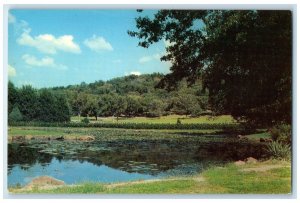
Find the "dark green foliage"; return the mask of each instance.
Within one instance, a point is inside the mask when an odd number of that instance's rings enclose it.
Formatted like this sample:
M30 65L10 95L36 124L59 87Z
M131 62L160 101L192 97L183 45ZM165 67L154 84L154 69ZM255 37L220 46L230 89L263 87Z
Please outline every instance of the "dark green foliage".
M83 83L79 85L74 86L50 88L46 88L38 90L34 89L30 86L19 89L14 87L11 82L10 87L11 103L21 99L20 95L24 95L25 100L31 101L21 105L23 107L27 106L28 111L24 111L25 115L32 113L24 120L28 121L63 122L69 121L71 115L81 116L85 117L93 115L96 119L100 116L114 116L118 118L122 116L132 117L137 116L157 117L174 113L196 116L200 114L203 109L207 110L207 92L200 92L201 80L189 88L186 81L182 81L173 91L169 92L165 90L156 88L155 87L164 76L160 74L154 73L153 74L137 76L133 75L113 79L106 82L100 81L94 83L88 84ZM15 94L16 99L12 99Z
M22 86L22 87L19 91L18 103L19 107L20 110L24 118L24 120L29 121L35 120L37 118L38 114L38 95L36 90L29 85L25 85L27 86Z
M163 112L166 106L166 105L162 100L151 95L152 96L148 95L150 96L145 97L143 104L144 110L144 114L149 117L159 117L163 115Z
M139 96L136 96L130 95L126 97L127 107L124 112L126 116L131 117L135 116L142 115L143 111L143 107L141 102L142 100L143 99Z
M289 145L291 144L292 133L291 129L291 125L287 124L279 124L281 125L277 125L270 129L270 133L272 137L273 140L277 142Z
M146 48L161 40L167 40L171 43L167 48L167 54L160 59L172 62L171 73L165 76L159 85L171 89L183 78L187 78L188 82L193 83L199 78L203 79L204 85L209 91L209 102L215 112L221 114L231 114L236 118L251 123L269 125L283 121L291 123L291 103L292 39L292 20L291 11L283 11L245 10L241 11L233 10L160 10L151 18L144 16L136 19L137 31L129 31L130 35L140 39L139 45Z
M99 81L88 84L74 85L66 87L51 88L56 92L67 95L68 101L72 109L72 114L82 116L93 116L97 119L98 116L114 116L118 117L124 115L129 117L138 116L158 117L159 116L175 113L174 98L181 94L188 94L196 103L191 107L187 107L192 109L187 113L178 106L176 107L176 111L181 112L185 115L190 113L193 117L201 114L202 110L208 110L207 100L208 92L206 91L200 91L202 85L200 79L193 86L188 86L186 80L177 85L177 88L170 92L156 87L162 79L164 75L155 73L137 76L131 75L112 79L108 81Z
M29 86L24 86L19 89L14 87L12 83L9 83L8 95L9 99L9 106L14 105L15 107L9 115L9 123L23 120L28 122L32 121L55 122L66 122L70 121L70 108L66 99L65 95L61 94L54 94L51 90L45 89L37 90Z
M55 108L55 112L56 116L55 117L55 121L65 122L69 122L70 121L71 113L70 107L65 96L66 95L61 95L57 94L59 95L55 95L56 101Z
M38 111L37 115L37 120L48 122L54 122L56 119L56 109L55 107L56 103L56 99L52 93L48 90L47 90L43 89L45 90L41 90L38 100L38 107L37 111Z
M9 81L8 86L8 113L9 113L13 110L14 106L14 105L18 103L18 99L19 95L18 94L18 90L14 85L13 83Z
M81 122L86 124L90 123L89 119L86 117L85 118L81 120Z
M284 160L290 160L291 158L291 147L287 144L282 143L277 141L276 141L269 143L267 146L267 150L271 157L275 159Z
M9 113L8 118L9 123L11 122L15 122L22 121L23 119L22 113L20 111L18 107L19 106L15 106L11 112Z

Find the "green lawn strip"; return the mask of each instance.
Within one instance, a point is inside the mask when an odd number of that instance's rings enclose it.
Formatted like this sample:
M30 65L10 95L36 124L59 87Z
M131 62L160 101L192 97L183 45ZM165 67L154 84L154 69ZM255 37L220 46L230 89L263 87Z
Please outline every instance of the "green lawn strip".
M245 136L250 140L255 140L259 141L261 137L262 138L267 139L271 139L271 134L265 130L261 130L263 131L259 133L250 134Z
M106 188L103 184L99 183L84 183L80 185L71 185L60 187L59 187L52 189L45 189L33 188L32 190L28 191L23 191L20 193L25 193L44 194L91 194L104 193L106 189Z
M242 194L286 194L291 192L291 169L287 165L279 168L267 170L251 171L242 171L241 169L254 166L246 164L246 167L239 167L231 164L223 168L213 168L204 172L203 175L207 180L211 184L220 187L227 188L227 193ZM257 164L256 167L263 167L263 164Z
M127 138L134 139L151 138L156 139L175 138L188 137L186 136L192 137L204 135L209 134L217 134L221 131L213 130L156 130L150 129L146 130L124 129L104 128L98 129L100 128L78 128L56 127L10 127L8 133L9 137L16 136L30 136L35 137L42 136L42 137L46 136L51 137L51 136L58 137L56 136L73 137L84 136L88 135L90 136L94 136L99 139L103 139L122 138L126 139Z
M89 118L91 122L116 123L140 123L159 124L176 124L178 119L180 119L181 123L184 124L189 124L206 123L211 124L222 123L226 123L230 124L232 123L236 123L236 122L230 115L212 116L189 117L178 115L170 115L168 116L163 116L155 118L141 117L136 117L130 118L120 117L117 122L116 117L101 117L97 119L96 121L94 117L89 117ZM78 118L80 117L72 117L71 120L73 122L80 122L83 118L84 117Z
M135 184L128 184L123 186L119 186L108 189L107 193L112 194L182 194L193 193L196 186L197 186L197 182L195 180L191 179L188 179L184 180L168 180L164 181L143 183Z

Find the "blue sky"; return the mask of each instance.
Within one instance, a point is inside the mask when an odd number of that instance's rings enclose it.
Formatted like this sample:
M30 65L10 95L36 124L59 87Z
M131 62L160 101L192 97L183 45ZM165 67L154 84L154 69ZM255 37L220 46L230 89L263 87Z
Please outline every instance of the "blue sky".
M38 88L44 87L63 86L84 82L89 83L98 80L105 80L130 74L140 74L156 72L164 73L168 73L170 64L166 62L161 62L159 58L165 53L165 47L167 43L163 41L158 42L147 49L137 46L138 39L131 37L127 34L127 30L136 30L135 25L135 17L141 14L133 10L24 10L15 9L9 11L8 22L8 68L9 78L15 85L20 86L28 84ZM157 11L151 10L147 10L142 13L152 16Z

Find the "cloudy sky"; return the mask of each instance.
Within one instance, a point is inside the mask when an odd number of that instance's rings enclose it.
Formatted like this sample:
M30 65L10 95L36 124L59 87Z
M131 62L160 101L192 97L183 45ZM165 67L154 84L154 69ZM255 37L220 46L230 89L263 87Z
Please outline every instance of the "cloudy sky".
M127 33L128 30L136 30L135 25L135 18L140 14L133 10L20 10L14 9L9 11L8 20L8 72L9 78L15 85L20 86L26 84L30 84L38 88L42 87L63 86L85 82L89 83L98 80L105 80L130 74L140 74L156 72L167 73L171 64L159 60L164 53L167 42L162 41L154 45L147 49L137 46L138 42L136 38L130 37ZM142 13L152 16L156 11L150 10Z

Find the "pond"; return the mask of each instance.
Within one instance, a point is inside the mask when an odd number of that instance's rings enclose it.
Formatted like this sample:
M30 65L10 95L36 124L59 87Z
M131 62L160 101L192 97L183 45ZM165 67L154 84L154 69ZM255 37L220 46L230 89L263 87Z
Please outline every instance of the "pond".
M191 175L200 172L211 165L221 165L231 161L242 160L251 156L258 159L266 156L263 144L259 143L249 142L232 141L224 139L202 139L193 138L189 139L131 140L97 141L90 142L68 141L30 141L22 143L12 143L8 144L8 187L19 185L23 186L30 182L35 177L48 175L61 180L68 184L74 184L84 182L99 182L108 183L162 178L177 175Z

